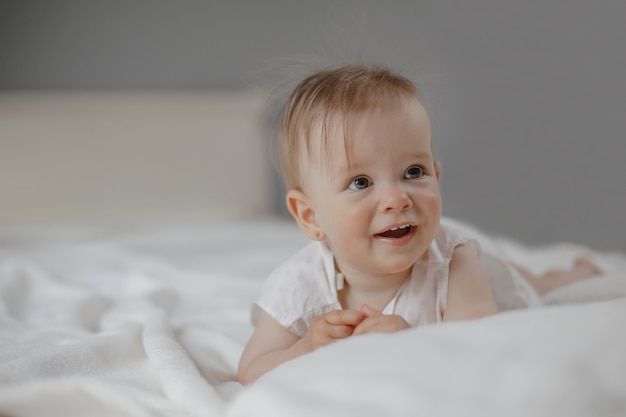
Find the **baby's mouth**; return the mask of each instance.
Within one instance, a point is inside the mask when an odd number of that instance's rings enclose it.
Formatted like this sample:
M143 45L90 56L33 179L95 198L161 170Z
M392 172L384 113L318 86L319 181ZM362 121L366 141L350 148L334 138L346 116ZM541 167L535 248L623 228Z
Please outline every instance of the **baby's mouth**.
M412 230L412 226L408 225L404 225L399 227L395 227L382 233L377 234L374 236L385 238L389 238L396 239L401 238L409 234Z

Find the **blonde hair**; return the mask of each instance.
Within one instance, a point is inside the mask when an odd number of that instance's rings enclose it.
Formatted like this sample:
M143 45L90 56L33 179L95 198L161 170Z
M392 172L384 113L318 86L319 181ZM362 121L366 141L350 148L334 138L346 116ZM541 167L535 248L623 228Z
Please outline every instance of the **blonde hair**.
M332 149L328 133L333 122L342 121L344 132L344 145L347 156L350 144L349 119L366 111L379 106L384 102L406 98L419 98L419 92L413 82L383 66L366 66L353 65L319 71L305 78L292 92L285 105L277 144L280 168L287 189L297 189L301 187L302 177L298 164L300 158L304 155L311 155L313 142L311 138L315 128L321 127L322 138L319 151L323 163L328 163L330 153Z

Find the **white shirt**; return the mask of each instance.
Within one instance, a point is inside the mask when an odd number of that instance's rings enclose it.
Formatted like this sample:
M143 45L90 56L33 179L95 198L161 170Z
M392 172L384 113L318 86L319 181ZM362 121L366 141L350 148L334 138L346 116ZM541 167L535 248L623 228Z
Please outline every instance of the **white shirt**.
M477 242L466 237L442 223L425 256L413 266L410 278L402 285L393 298L383 310L383 314L399 314L412 326L430 323L441 322L446 307L449 271L449 264L455 247L463 244L475 249L482 259L499 307L505 309L524 307L537 304L538 296L510 266L491 256L480 253L480 248ZM333 254L324 243L315 241L307 245L272 272L262 287L260 295L252 311L252 320L256 323L261 308L279 323L297 336L304 337L313 318L333 310L342 309L337 293L342 284L342 276L336 271Z

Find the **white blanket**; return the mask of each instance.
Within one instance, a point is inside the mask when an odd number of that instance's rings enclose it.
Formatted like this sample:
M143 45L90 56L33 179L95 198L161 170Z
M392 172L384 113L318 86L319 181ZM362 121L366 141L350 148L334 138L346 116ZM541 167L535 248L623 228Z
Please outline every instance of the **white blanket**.
M293 224L281 221L227 223L200 230L171 230L104 233L90 231L0 232L0 415L23 416L380 416L432 415L499 416L617 416L626 414L626 255L616 253L597 256L608 275L556 291L546 298L547 308L504 313L477 321L420 327L392 335L367 335L342 341L282 365L247 388L235 382L236 364L251 330L248 310L265 275L306 241ZM485 246L536 270L565 265L578 255L590 253L583 246L561 245L534 249L477 234Z

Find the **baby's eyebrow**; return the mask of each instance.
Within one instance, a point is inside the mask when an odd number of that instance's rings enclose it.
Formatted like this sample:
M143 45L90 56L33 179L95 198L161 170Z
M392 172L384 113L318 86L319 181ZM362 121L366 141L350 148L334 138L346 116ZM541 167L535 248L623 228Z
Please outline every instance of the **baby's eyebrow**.
M431 152L424 151L420 151L418 152L414 152L408 153L408 156L413 159L425 159L429 160L432 159L432 155Z
M367 162L363 162L353 161L349 164L346 160L336 164L333 168L333 172L337 173L346 174L352 174L366 169L370 164ZM407 152L407 159L413 160L426 161L431 161L433 157L431 151L421 150L419 151L411 152Z
M364 162L356 162L352 161L349 163L346 161L337 164L332 170L331 175L337 176L337 179L344 177L350 177L355 175L364 174L371 165L370 163Z

